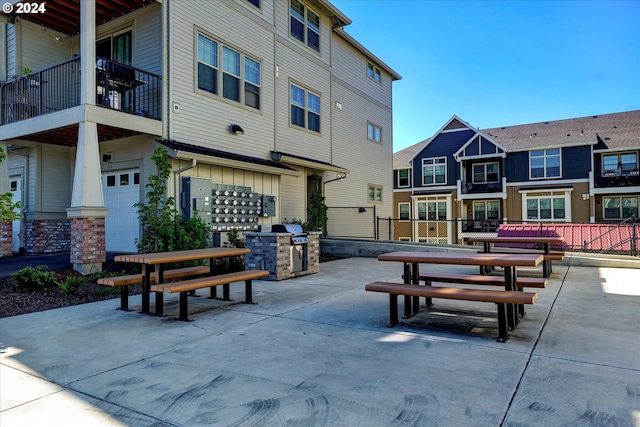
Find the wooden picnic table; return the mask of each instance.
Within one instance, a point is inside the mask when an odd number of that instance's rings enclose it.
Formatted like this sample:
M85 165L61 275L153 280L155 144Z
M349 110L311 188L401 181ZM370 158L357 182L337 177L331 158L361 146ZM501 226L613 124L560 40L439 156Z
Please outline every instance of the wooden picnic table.
M486 237L472 237L468 239L469 243L482 242L485 254L491 252L491 244L502 243L527 244L533 244L542 246L543 254L548 256L550 253L550 244L560 244L564 242L564 237L560 236L553 237L533 236L488 236ZM543 277L548 278L552 271L551 260L545 259L543 262Z
M537 266L543 259L542 254L509 254L462 252L421 252L399 251L378 255L378 261L390 261L403 262L404 268L404 284L419 285L419 264L445 264L491 266L504 266L505 291L517 291L517 266ZM404 301L405 317L410 317L419 311L419 297L405 296ZM518 325L518 311L516 305L509 305L507 310L509 327L513 329Z
M155 268L157 284L164 284L164 278L163 274L165 265L171 263L209 259L210 275L217 275L217 266L216 259L221 258L225 258L228 266L229 257L244 255L251 252L246 248L235 248L218 247L212 248L140 254L132 254L118 255L113 258L117 262L140 263L142 267L142 308L141 313L150 314L150 279L151 271ZM163 292L156 292L156 299L155 303L156 311L160 310L163 305Z

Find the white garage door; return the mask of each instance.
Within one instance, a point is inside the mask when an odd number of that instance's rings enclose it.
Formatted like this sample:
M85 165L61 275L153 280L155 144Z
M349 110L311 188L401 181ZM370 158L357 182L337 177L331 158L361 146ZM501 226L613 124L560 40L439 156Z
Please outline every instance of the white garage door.
M139 223L137 209L133 205L140 201L140 187L139 182L140 178L139 169L104 173L102 176L105 205L109 210L105 223L106 245L106 250L114 252L138 252L134 240L139 237Z

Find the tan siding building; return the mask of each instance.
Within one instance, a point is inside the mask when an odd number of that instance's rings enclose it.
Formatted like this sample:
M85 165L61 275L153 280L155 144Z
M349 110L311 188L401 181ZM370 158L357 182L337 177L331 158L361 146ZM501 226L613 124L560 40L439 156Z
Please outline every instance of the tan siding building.
M81 2L75 20L56 20L55 2L47 5L52 13L0 21L8 42L4 74L11 75L27 65L40 78L51 79L39 70L52 66L61 78L48 84L55 96L48 105L22 102L14 93L39 95L43 89L27 88L26 79L2 81L2 94L8 94L0 116L1 144L8 150L11 173L23 179L25 207L20 229L37 229L38 222L54 219L69 230L69 223L106 217L106 250L136 250L134 242L140 233L116 233L112 219L118 217L118 224L137 221L129 202L145 200L145 183L156 168L150 158L157 145L165 147L172 158L174 172L168 183L168 195L176 198L179 209L184 177L205 178L215 185L249 188L251 192L275 198L275 212L257 215L250 227L275 224L288 219L307 220L307 200L316 189L324 189L327 206L376 206L376 215L392 215L393 183L386 172L392 165L392 83L401 77L342 29L352 22L327 0L250 2L245 0L211 1L132 1L131 11L123 14L111 1ZM328 230L370 236L374 221L361 228L361 216L340 218L330 215ZM72 254L72 261L82 272L95 268L84 254ZM18 246L28 254L40 251L28 237L22 232ZM233 225L212 224L215 232L226 233ZM324 182L315 188L311 183L310 175L318 173ZM127 193L126 205L118 205L117 192ZM96 68L95 76L77 71ZM68 237L66 250L74 244ZM56 160L45 165L47 157Z

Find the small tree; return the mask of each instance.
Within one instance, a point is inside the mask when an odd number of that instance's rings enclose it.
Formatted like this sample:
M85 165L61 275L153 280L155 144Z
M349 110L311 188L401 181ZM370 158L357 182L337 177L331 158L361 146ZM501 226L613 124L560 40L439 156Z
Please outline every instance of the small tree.
M312 193L309 199L307 210L308 216L306 224L306 229L309 231L320 231L325 228L328 216L327 215L328 208L325 203L325 197L323 194L321 182L322 182L322 178L315 170L311 176L311 181L316 187L316 191Z
M142 237L136 240L136 245L139 251L145 253L184 250L189 249L198 249L207 247L210 240L210 229L202 217L195 215L188 219L174 210L174 197L167 197L167 181L171 174L171 164L166 149L159 147L154 150L151 160L156 164L157 173L149 177L149 182L145 185L149 190L146 195L147 203L137 203L133 206L138 208L138 215L141 222L142 232Z
M12 199L13 194L10 192L6 192L8 193L0 194L0 221L13 221L21 218L23 216L19 213L14 210L23 208L21 202L13 202ZM2 147L0 147L0 163L6 160L6 155Z

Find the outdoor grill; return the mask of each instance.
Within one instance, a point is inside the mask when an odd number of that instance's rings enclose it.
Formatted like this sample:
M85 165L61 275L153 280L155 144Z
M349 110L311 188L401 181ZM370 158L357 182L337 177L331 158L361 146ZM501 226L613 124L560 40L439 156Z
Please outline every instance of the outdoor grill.
M308 235L303 230L300 224L279 224L271 226L271 231L275 233L290 233L290 271L294 273L307 270L307 245L309 241Z

